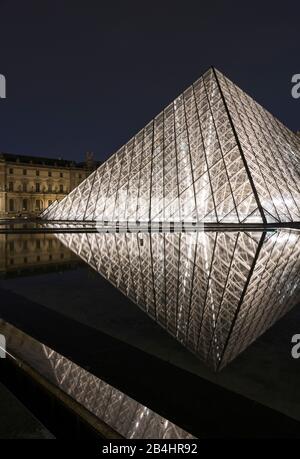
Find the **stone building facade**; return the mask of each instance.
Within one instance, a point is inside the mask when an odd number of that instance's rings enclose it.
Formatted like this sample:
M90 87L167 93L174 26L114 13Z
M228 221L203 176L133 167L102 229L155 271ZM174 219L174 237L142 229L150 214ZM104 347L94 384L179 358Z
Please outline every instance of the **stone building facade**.
M83 180L87 177L98 164L94 163L93 159L91 154L87 154L86 161L82 163L60 159L55 159L43 157L38 157L18 155L14 155L6 153L0 153L0 218L7 218L29 216L36 216L43 210L56 200L60 200L64 197Z

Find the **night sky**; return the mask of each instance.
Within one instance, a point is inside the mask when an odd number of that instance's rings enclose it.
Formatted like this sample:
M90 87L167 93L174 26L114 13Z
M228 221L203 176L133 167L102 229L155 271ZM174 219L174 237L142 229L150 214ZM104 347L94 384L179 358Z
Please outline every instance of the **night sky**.
M127 141L210 66L213 64L293 130L300 129L300 99L291 98L291 76L300 72L300 1L275 2L267 1L175 1L162 0L158 1L114 1L0 0L0 71L7 79L7 99L0 99L0 151L5 152L79 160L83 160L85 151L94 151L96 159L103 160Z

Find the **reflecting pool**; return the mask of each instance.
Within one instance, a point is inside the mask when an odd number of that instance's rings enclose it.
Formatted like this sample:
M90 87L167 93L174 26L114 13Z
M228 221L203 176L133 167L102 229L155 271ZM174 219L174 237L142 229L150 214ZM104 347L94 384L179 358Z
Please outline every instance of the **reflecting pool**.
M0 332L6 336L9 352L34 367L71 397L124 436L138 438L181 438L232 435L284 434L300 431L292 422L300 422L300 397L297 390L300 384L299 363L291 358L291 336L300 331L300 312L298 307L300 294L300 232L294 229L250 230L196 230L108 232L65 225L29 225L7 226L0 235L0 294Z

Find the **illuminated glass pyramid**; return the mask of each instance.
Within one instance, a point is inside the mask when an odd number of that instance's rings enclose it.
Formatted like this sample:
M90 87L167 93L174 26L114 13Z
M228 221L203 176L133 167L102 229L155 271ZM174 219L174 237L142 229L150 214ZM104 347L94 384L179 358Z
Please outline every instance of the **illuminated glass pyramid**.
M67 196L61 202L55 202L44 211L41 217L48 220L73 221L88 221L106 224L117 222L182 222L217 223L249 223L300 222L300 142L298 137L217 70L211 68L124 146L113 155Z

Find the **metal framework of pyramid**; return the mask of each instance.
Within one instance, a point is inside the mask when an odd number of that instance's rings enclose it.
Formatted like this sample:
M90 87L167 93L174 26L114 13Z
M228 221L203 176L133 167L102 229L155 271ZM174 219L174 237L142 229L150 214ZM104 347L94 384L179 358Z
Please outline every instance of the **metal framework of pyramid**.
M236 224L251 223L267 224L272 223L300 222L300 141L298 137L221 73L212 68L179 96L124 146L114 154L60 202L55 202L40 215L45 220L100 222L106 224L110 222L173 222L232 223Z

